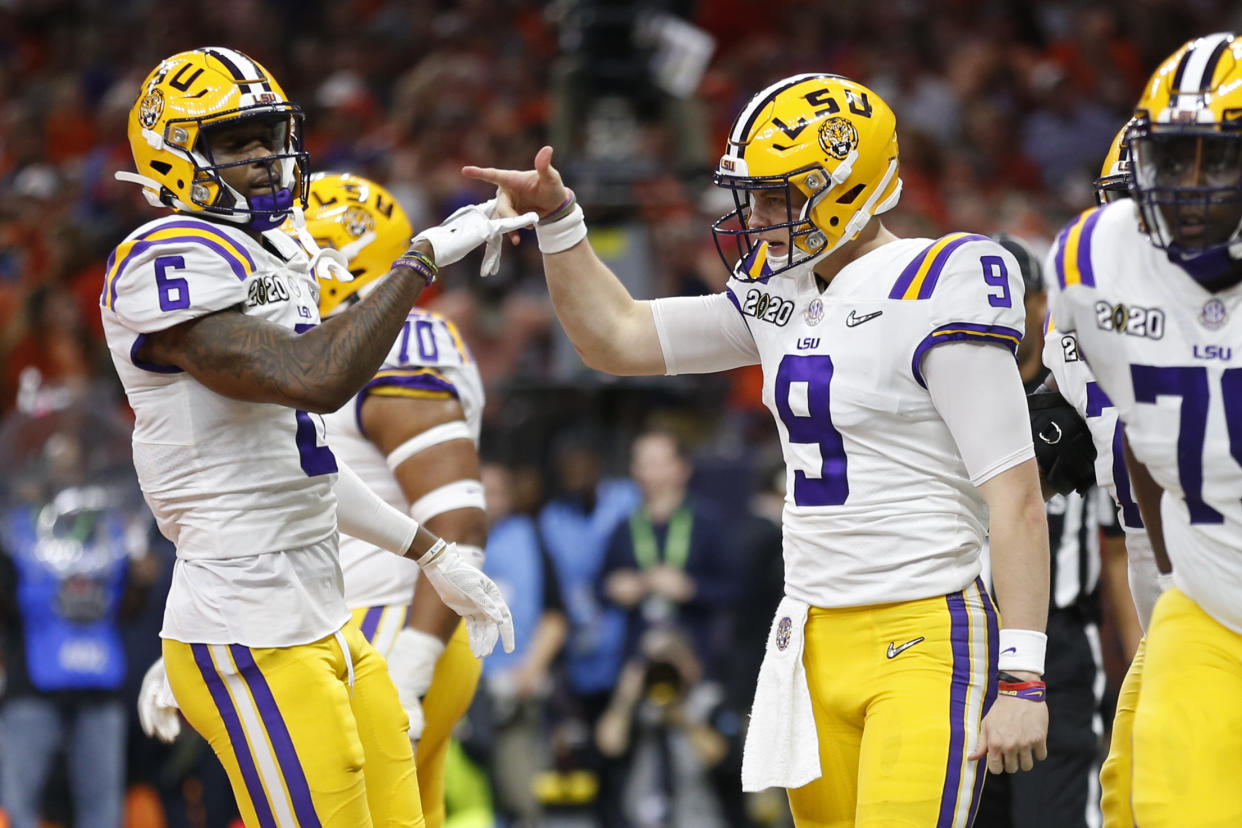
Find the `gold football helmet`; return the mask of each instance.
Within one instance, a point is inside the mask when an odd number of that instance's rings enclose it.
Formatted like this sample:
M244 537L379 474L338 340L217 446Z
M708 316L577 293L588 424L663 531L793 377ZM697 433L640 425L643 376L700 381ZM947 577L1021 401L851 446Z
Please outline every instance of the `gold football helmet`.
M1132 178L1132 167L1128 136L1133 119L1122 127L1117 134L1103 163L1100 176L1093 183L1098 204L1103 205L1112 201L1129 197Z
M1146 85L1127 134L1131 152L1134 196L1139 205L1142 221L1150 240L1196 278L1209 282L1242 255L1242 39L1232 33L1217 33L1189 41L1161 64Z
M721 258L730 266L724 240L732 238L740 264L734 271L737 278L756 279L809 267L856 237L871 217L895 207L901 192L895 114L873 91L855 82L833 74L802 74L783 79L754 96L733 122L725 151L713 176L714 183L732 192L736 209L712 224ZM784 191L787 220L774 224L750 226L755 196L760 192ZM770 255L761 236L775 230L788 233L781 256Z
M353 280L346 281L320 276L320 315L326 318L358 301L364 289L389 272L391 263L405 252L414 232L402 208L388 191L378 184L365 178L348 174L314 174L309 180L308 205L305 212L306 229L320 247L334 249L344 254Z
M280 225L298 197L305 203L302 184L307 172L307 156L302 147L302 109L288 101L278 83L262 65L236 50L214 47L181 52L161 62L144 81L128 119L128 137L138 173L118 172L116 178L140 184L149 203L191 213L203 213L263 231ZM245 198L222 179L221 168L256 163L252 160L220 164L214 163L206 136L215 127L251 118L263 119L273 131L274 145L282 148L265 159L273 183L270 194Z

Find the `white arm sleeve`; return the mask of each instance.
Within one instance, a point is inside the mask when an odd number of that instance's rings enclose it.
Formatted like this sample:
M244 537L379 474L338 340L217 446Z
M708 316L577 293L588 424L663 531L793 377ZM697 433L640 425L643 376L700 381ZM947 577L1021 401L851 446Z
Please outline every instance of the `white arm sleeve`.
M962 457L972 484L978 486L1000 473L1034 456L1029 416L1020 376L1012 353L1002 347L968 342L954 342L935 347L924 356L923 373L932 401L948 428Z
M667 375L716 372L759 363L759 354L752 335L741 313L728 292L706 296L674 297L652 300L650 305L665 363Z
M338 461L338 475L334 489L338 502L337 517L340 531L398 555L404 555L412 543L420 524L386 502L376 494L347 466Z

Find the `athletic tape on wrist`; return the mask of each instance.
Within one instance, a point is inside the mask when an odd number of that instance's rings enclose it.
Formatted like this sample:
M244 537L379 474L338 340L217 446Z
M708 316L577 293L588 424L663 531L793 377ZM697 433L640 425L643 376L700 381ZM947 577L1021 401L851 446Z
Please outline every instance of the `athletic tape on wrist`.
M403 443L386 456L386 465L394 472L400 464L414 455L432 446L457 439L467 439L473 441L473 436L466 422L461 419L429 428Z
M584 214L580 205L574 204L573 209L564 217L546 224L539 223L535 227L540 251L545 254L552 254L565 251L582 241L587 235Z
M999 652L998 669L1005 672L1026 671L1043 675L1047 640L1047 635L1039 631L1006 628L999 631Z
M433 517L455 509L470 508L485 509L486 505L483 487L480 481L476 480L463 479L441 486L424 495L409 507L409 515L421 523L425 523Z

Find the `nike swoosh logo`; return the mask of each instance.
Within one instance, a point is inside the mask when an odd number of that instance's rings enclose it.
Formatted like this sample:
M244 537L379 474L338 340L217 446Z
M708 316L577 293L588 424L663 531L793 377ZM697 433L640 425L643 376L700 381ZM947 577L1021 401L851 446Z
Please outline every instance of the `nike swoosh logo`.
M1001 654L1015 653L1017 652L1016 647L1009 647L1002 651L1001 650Z
M852 309L845 320L848 327L855 327L882 315L883 311L877 311L859 316L856 311Z
M887 656L890 660L909 648L925 640L925 637L919 637L896 647L892 641L888 646L887 651Z

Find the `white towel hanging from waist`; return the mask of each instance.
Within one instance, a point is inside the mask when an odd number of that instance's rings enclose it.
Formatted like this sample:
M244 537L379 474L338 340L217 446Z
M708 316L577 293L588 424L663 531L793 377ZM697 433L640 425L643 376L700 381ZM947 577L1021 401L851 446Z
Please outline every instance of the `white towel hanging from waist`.
M746 792L758 791L768 787L798 788L822 776L817 731L803 659L804 631L809 605L796 599L785 596L778 607L769 633L765 655L759 674L744 750L742 769L742 788Z

